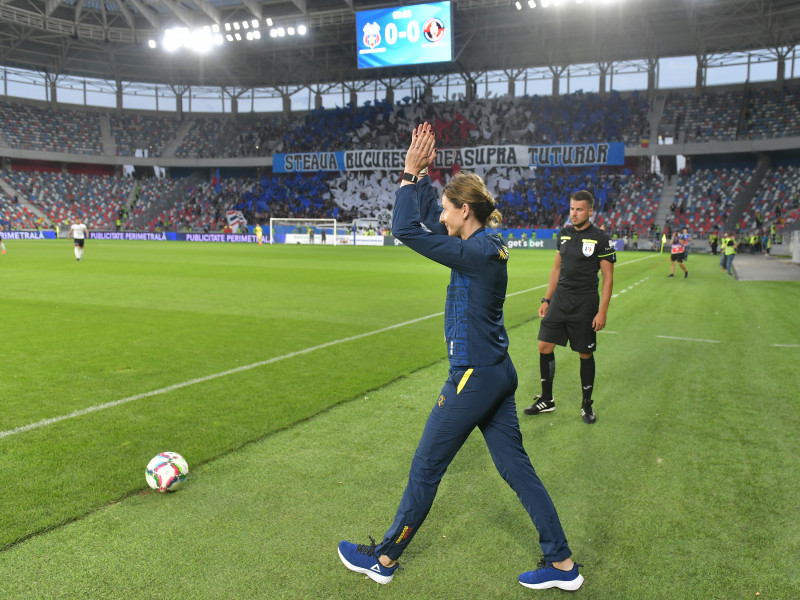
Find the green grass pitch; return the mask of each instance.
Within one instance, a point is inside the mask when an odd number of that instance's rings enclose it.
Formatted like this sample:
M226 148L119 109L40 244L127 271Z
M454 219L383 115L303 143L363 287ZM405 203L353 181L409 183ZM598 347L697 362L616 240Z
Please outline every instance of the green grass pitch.
M88 241L83 262L75 261L70 243L63 241L6 241L8 251L0 260L0 597L7 599L204 599L307 598L520 599L564 594L526 590L515 581L520 572L533 568L540 555L535 531L515 495L496 473L479 432L474 432L447 472L429 518L401 560L404 567L386 587L344 569L336 553L336 543L382 537L394 514L425 419L447 375L442 319L448 270L403 248L340 248ZM668 256L621 252L615 271L615 292L605 333L598 335L595 426L581 422L578 356L557 348L556 411L533 419L520 413L539 389L536 310L552 264L552 251L516 251L510 257L506 323L521 384L517 398L524 441L534 466L551 493L586 581L575 597L591 599L795 599L800 597L800 527L797 516L800 335L800 285L794 282L738 282L722 273L714 257L691 255L689 279L668 279ZM190 464L189 479L175 494L149 493L143 471L150 457L164 450L181 452Z

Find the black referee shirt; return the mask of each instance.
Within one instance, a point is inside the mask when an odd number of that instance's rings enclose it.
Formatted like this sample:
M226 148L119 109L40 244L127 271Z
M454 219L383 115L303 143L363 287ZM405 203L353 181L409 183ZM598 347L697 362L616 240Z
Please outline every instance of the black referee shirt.
M596 294L598 291L600 260L606 260L612 263L616 262L615 244L609 235L591 223L588 228L578 232L573 226L564 227L557 235L557 247L561 257L560 273L557 288L560 292L565 292L583 294Z

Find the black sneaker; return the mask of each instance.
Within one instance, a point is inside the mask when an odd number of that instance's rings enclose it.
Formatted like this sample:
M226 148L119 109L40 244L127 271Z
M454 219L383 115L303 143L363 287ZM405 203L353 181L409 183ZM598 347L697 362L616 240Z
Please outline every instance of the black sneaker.
M523 410L524 414L531 415L537 415L546 412L551 412L555 410L555 406L554 399L547 400L543 400L539 394L534 397L534 404L528 407Z
M596 417L593 412L592 407L593 401L591 400L587 401L583 400L582 405L581 413L584 422L588 424L594 424L596 421Z
M686 272L685 270L685 274L684 277L687 278L688 278L689 274L688 269Z
M674 274L670 274L669 276L668 274L668 278L674 278Z

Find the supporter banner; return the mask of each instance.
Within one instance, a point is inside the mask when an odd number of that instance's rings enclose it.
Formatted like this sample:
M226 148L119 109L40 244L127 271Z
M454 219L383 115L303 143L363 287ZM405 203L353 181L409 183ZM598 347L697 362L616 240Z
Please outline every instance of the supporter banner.
M450 169L454 164L466 169L472 169L478 166L495 166L518 167L540 166L558 167L608 165L624 165L625 144L620 142L543 146L505 145L466 148L443 148L437 150L436 166ZM394 149L390 150L360 150L333 152L277 154L273 158L273 173L283 173L327 171L403 170L406 150Z
M613 143L600 143L545 146L535 146L528 148L531 166L548 167L592 166L599 165L623 165L625 156L625 144L621 142Z
M326 171L345 171L344 164L344 152L321 152L319 153L307 153L275 154L273 157L273 173L279 173L307 172Z
M0 237L5 240L41 239L56 239L55 231L46 230L28 231L22 231L14 230L8 231L4 230L0 232Z

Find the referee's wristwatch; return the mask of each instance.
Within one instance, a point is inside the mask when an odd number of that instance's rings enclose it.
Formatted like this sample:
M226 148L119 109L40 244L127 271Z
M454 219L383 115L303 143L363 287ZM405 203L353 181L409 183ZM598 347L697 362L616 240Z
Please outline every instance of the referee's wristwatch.
M542 303L547 303L549 304L551 300L545 297L542 297L541 300Z

